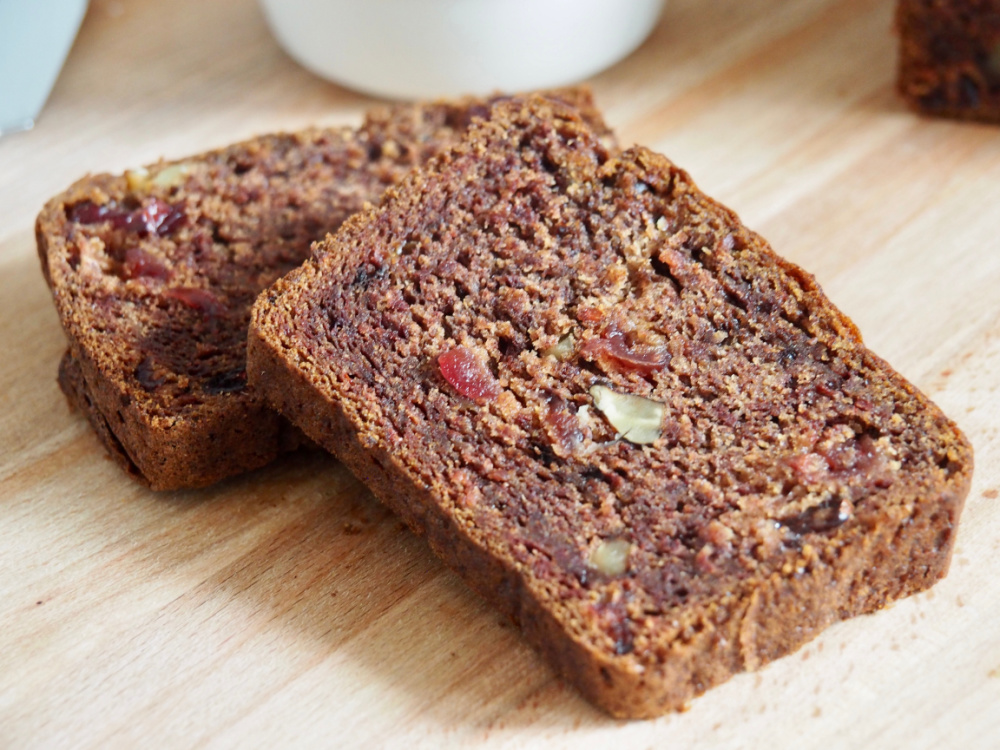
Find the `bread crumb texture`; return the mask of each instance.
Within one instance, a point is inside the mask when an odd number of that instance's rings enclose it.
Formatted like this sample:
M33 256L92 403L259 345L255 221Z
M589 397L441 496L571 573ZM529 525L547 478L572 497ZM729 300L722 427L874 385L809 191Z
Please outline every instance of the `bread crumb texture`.
M864 346L854 325L828 301L809 274L779 258L729 210L702 194L683 170L641 146L616 155L571 110L547 100L516 99L499 106L455 148L432 160L390 192L382 206L351 218L306 265L275 284L257 300L250 336L251 383L307 434L337 455L474 587L520 624L529 640L591 700L617 716L644 717L679 709L692 697L741 670L753 669L800 646L829 624L925 588L944 574L972 469L969 443L935 406Z

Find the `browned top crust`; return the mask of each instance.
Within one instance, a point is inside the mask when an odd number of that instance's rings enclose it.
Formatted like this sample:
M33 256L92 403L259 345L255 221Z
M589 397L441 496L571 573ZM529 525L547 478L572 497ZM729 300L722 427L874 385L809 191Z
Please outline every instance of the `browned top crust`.
M320 239L445 145L452 144L474 118L487 114L496 97L377 109L369 114L360 129L334 128L264 136L215 151L114 176L107 174L86 177L44 206L36 225L40 258L76 363L64 366L61 381L70 398L86 412L111 451L130 472L157 489L200 486L266 463L299 440L246 388L245 343L250 307L258 292L303 261L313 241ZM586 89L570 89L549 94L580 109L604 137L611 138Z
M969 443L935 406L863 345L855 326L827 300L811 276L784 260L664 157L638 146L614 158L573 112L542 100L516 100L495 108L492 121L476 124L461 145L439 156L388 193L382 206L352 217L313 259L260 295L252 316L249 349L250 382L305 433L337 455L472 585L520 622L528 638L589 698L618 716L652 716L678 707L708 687L796 648L828 624L928 586L944 574L973 463ZM640 406L631 421L613 410L626 401Z

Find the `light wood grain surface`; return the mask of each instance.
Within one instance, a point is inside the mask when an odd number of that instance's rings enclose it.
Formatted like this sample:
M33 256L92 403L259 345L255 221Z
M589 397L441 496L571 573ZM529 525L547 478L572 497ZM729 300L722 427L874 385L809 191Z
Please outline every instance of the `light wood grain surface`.
M976 449L977 467L949 577L932 590L873 615L835 626L799 653L710 691L684 713L632 724L607 719L561 683L527 646L336 463L319 455L301 455L202 492L152 494L126 479L106 457L81 417L70 412L54 381L64 339L34 256L33 219L45 199L88 171L115 171L163 157L179 157L271 130L357 121L370 101L298 69L275 45L253 0L94 1L58 85L34 132L0 139L0 748L372 747L777 748L994 748L1000 746L1000 392L1000 127L922 120L905 111L892 93L894 53L889 0L672 0L654 36L632 57L592 81L598 100L624 143L641 142L665 152L789 258L815 273L833 300L857 321L869 345L931 396L965 429Z

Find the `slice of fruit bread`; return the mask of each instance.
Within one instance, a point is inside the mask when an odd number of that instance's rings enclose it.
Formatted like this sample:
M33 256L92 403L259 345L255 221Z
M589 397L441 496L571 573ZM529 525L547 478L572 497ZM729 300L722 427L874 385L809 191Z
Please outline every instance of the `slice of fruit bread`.
M935 405L863 345L855 325L832 305L810 275L780 257L666 158L638 146L615 157L571 110L530 97L501 104L456 147L435 158L388 193L382 205L352 217L312 259L261 294L252 312L247 370L251 385L309 437L336 455L476 590L520 624L527 639L585 696L617 717L649 717L682 708L691 698L734 675L791 652L830 624L926 588L945 575L973 464L969 443Z
M128 473L157 490L202 486L265 464L301 442L301 436L246 387L245 347L250 308L258 292L308 257L311 242L321 238L435 152L454 143L475 117L486 115L497 97L381 108L369 114L359 129L333 128L259 137L223 149L116 175L87 176L48 203L37 219L36 232L42 265L70 344L58 379L69 400L87 416L110 453ZM612 138L586 89L566 89L549 93L579 110L607 140Z

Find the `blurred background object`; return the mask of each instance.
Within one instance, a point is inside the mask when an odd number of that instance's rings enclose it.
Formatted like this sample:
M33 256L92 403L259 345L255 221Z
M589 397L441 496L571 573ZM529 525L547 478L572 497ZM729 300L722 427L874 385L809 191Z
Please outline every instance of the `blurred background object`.
M0 135L31 128L43 107L75 38L87 7L87 0L1 0L0 5Z
M665 0L368 0L261 0L267 19L280 44L293 58L318 75L367 93L396 99L427 98L553 87L575 82L597 73L629 54L648 36L658 19Z

